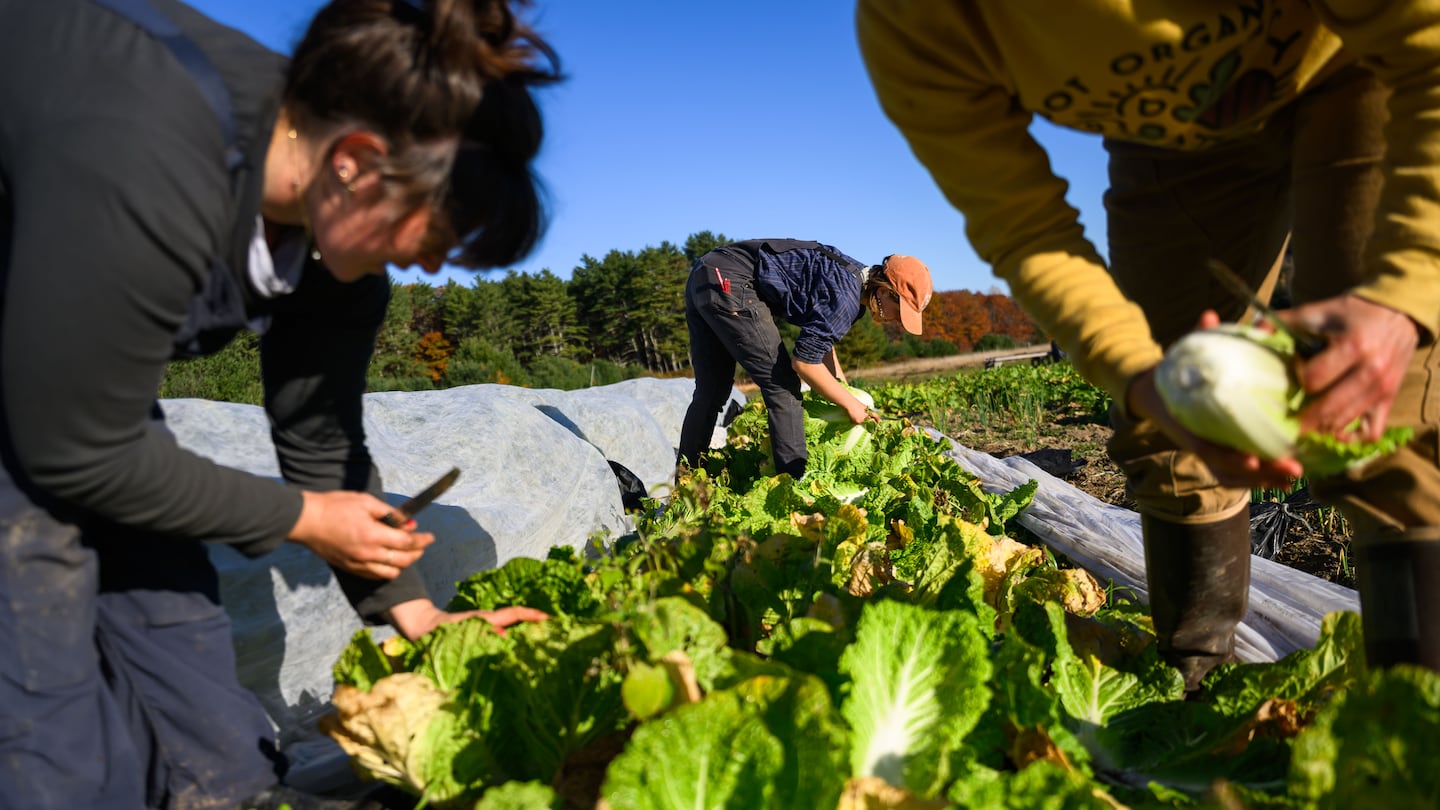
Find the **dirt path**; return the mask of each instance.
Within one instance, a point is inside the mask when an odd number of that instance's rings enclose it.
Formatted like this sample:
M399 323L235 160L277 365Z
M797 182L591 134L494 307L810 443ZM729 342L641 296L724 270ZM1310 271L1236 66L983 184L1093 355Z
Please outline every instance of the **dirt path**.
M1049 343L1016 348L987 351L933 358L918 358L876 366L851 370L847 369L847 376L866 379L882 379L890 381L902 381L909 378L933 376L968 367L984 366L988 360L1030 355L1037 351L1049 349Z
M983 367L988 360L1027 355L1049 347L1047 343L1023 347L962 354L932 358L918 358L862 368L844 368L848 378L860 380L883 380L887 382L900 382L924 379L969 367ZM756 385L742 376L741 380L736 386L747 394L756 392Z

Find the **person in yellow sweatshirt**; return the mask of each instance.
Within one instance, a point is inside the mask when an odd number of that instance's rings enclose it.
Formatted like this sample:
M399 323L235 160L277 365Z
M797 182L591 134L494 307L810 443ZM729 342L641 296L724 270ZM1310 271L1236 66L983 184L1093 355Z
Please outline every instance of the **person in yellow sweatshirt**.
M1337 433L1359 418L1366 438L1376 438L1387 424L1412 426L1417 436L1405 449L1344 476L1311 482L1313 492L1341 509L1353 528L1368 660L1378 666L1407 662L1440 669L1440 363L1434 338L1440 326L1440 2L1369 0L1073 0L1044 6L1024 0L858 1L857 26L863 56L880 103L963 218L969 239L1021 304L1117 405L1110 453L1122 466L1142 516L1151 610L1162 651L1195 689L1209 670L1233 654L1233 630L1245 613L1249 576L1248 487L1283 484L1302 471L1293 459L1266 461L1204 442L1176 425L1156 393L1152 372L1165 347L1197 325L1239 318L1246 307L1207 275L1205 261L1219 258L1268 295L1288 243L1294 255L1293 309L1285 316L1327 336L1328 347L1300 368L1301 383L1317 397L1301 416L1303 427ZM1028 129L1034 115L1102 137L1109 156L1108 265L1086 239L1060 179Z

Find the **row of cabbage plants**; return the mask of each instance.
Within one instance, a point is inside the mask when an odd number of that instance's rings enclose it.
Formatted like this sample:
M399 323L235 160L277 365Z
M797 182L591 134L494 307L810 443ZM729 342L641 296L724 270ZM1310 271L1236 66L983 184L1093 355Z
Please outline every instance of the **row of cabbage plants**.
M1048 552L1010 537L1006 524L1030 502L1035 485L993 496L943 452L944 445L900 419L866 424L863 438L822 419L806 419L811 458L805 479L771 475L764 410L755 403L731 425L729 446L710 453L667 499L636 515L636 533L595 545L587 555L557 548L546 560L517 559L461 582L454 610L532 604L552 618L499 633L478 619L446 626L415 642L358 634L335 666L337 713L324 724L364 775L409 789L433 808L1014 808L1435 806L1440 789L1440 677L1419 670L1365 671L1355 614L1329 616L1316 646L1275 663L1222 666L1187 700L1179 674L1159 660L1146 611Z

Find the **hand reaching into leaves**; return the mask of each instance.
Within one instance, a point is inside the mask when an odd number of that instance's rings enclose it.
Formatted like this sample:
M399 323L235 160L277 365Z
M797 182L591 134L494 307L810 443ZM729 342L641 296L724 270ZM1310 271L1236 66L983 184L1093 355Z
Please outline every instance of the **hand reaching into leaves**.
M404 638L414 640L430 632L441 624L456 622L472 618L482 618L503 635L505 629L521 622L532 621L542 621L549 618L548 614L533 608L518 606L512 606L490 611L479 610L456 612L448 612L439 608L427 599L417 599L395 605L388 612L388 620Z

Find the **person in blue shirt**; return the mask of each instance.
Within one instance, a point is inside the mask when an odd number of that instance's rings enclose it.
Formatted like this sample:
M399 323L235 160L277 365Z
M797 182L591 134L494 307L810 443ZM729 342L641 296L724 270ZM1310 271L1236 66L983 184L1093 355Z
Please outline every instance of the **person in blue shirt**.
M775 471L802 478L807 462L801 401L802 380L814 391L845 409L857 425L871 414L847 389L834 347L867 309L879 323L900 323L906 331L918 335L922 333L922 314L933 293L929 269L914 257L896 254L886 257L880 265L868 266L823 243L789 239L757 239L728 244L703 255L693 267L686 286L686 312L695 390L682 427L678 452L680 464L693 468L709 445L716 420L730 397L737 363L756 382L767 409ZM786 350L774 320L777 316L800 329L792 354Z

